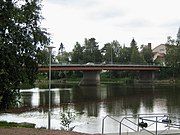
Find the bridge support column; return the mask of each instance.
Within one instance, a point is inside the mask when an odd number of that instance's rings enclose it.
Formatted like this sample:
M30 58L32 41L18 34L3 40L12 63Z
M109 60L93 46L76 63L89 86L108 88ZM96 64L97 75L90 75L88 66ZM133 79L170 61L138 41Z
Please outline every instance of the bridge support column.
M156 72L152 71L152 82L154 82L155 78L155 73Z
M90 86L96 85L100 85L100 71L83 71L83 77L79 84L79 85L84 86L85 86L92 85Z
M153 71L142 71L140 72L139 73L139 82L152 82L150 83L154 82L155 76L155 72Z

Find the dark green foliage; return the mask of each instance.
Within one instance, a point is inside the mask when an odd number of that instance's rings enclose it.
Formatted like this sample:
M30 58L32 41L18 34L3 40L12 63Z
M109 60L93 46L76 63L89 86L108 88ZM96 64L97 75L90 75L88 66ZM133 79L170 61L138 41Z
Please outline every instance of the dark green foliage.
M84 46L82 46L77 42L71 54L70 52L71 60L70 62L74 64L84 64L90 62L97 64L99 64L103 62L105 64L141 64L152 63L152 52L153 51L144 49L142 54L138 51L138 47L136 41L133 39L131 43L131 47L129 47L121 46L118 41L114 40L110 43L108 43L104 44L104 48L103 46L101 50L99 50L99 46L95 38L91 38L89 39L85 39L84 44ZM151 55L150 53L151 51Z
M130 63L133 64L144 64L144 60L142 56L140 54L138 50L138 47L136 41L133 39L131 42L130 47L131 45L131 54Z
M76 63L81 64L83 63L83 47L81 47L81 46L77 41L72 52L71 57L71 62L74 64L78 64Z
M121 51L121 47L119 43L119 42L114 40L114 41L110 43L106 43L102 49L101 48L102 57L102 61L106 63L119 63L119 56L118 58L119 54L120 49Z
M64 47L63 43L60 43L59 50L59 52L58 53L62 55L64 52L65 47Z
M16 127L20 128L18 127L29 128L35 128L35 124L29 123L18 123L12 122L0 121L0 127L4 127L9 128Z
M49 53L47 49L40 50L40 48L37 52L36 56L37 56L39 66L40 65L48 65L49 63Z
M119 63L122 64L129 64L131 59L131 48L130 48L123 46L121 50L120 48L119 55Z
M115 40L110 43L106 43L102 49L101 50L103 60L101 60L107 64L109 63L113 64L113 63L115 64L116 62L116 64L120 62L119 59L120 61L119 57L120 59L120 50L122 49L118 41Z
M84 64L85 63L91 62L96 63L100 63L102 59L101 58L101 52L100 52L98 43L97 43L95 38L91 38L89 39L85 39L85 43L83 53Z
M63 53L59 53L56 57L57 61L58 59L59 64L66 65L64 64L69 64L70 59L69 61L70 57L70 53L69 53L65 51ZM56 63L55 61L54 63Z
M142 51L141 49L141 54L144 59L146 64L152 65L153 63L153 55L152 51L151 46L146 46L142 45L141 47Z
M167 54L165 56L165 64L169 67L171 68L167 71L170 71L167 73L171 73L171 77L174 78L172 79L180 77L180 43L179 45L180 41L180 29L179 29L177 34L177 38L176 40L169 36L168 38L167 36L167 42L166 46Z
M112 52L112 47L110 43L106 43L102 49L101 48L101 52L103 55L103 62L107 63L111 63L111 60L113 56L111 55L113 55Z
M167 45L167 53L165 57L166 63L167 66L171 67L172 75L172 77L176 77L180 76L180 46L178 45Z
M40 14L41 5L39 0L34 0L28 1L24 0L24 4L20 4L20 2L14 0L10 0L6 1L2 0L0 2L0 60L0 109L6 109L11 106L14 106L18 100L19 91L19 87L21 83L27 82L33 85L37 71L37 67L39 59L38 59L37 55L45 44L47 45L49 42L48 34L45 29L40 27L40 21L42 18Z
M158 79L174 79L172 78L173 76L173 72L172 68L168 67L170 68L163 68L159 71L156 71L156 74L158 74L158 77L157 75Z

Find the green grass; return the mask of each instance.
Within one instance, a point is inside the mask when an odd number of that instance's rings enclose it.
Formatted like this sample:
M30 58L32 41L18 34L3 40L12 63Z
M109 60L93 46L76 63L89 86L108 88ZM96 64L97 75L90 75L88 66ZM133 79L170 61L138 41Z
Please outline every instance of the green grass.
M14 127L19 128L35 128L35 124L27 123L18 123L12 122L0 121L0 129L1 127L6 128L10 128Z

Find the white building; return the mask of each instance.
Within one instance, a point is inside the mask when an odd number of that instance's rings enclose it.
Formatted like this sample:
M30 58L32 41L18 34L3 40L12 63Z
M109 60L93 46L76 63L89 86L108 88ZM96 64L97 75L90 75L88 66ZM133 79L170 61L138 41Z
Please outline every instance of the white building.
M153 61L157 60L158 59L162 61L164 66L165 62L165 58L166 52L166 45L165 44L161 44L157 46L152 50L152 51L154 55L153 57Z

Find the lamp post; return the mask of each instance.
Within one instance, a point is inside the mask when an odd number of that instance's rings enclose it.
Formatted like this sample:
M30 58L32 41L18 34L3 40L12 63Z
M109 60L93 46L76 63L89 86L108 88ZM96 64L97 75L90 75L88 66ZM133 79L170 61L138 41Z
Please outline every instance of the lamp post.
M51 61L52 49L56 47L49 46L47 47L49 51L49 102L48 100L49 105L48 112L48 130L50 130L50 126L51 122L50 123L51 117Z

